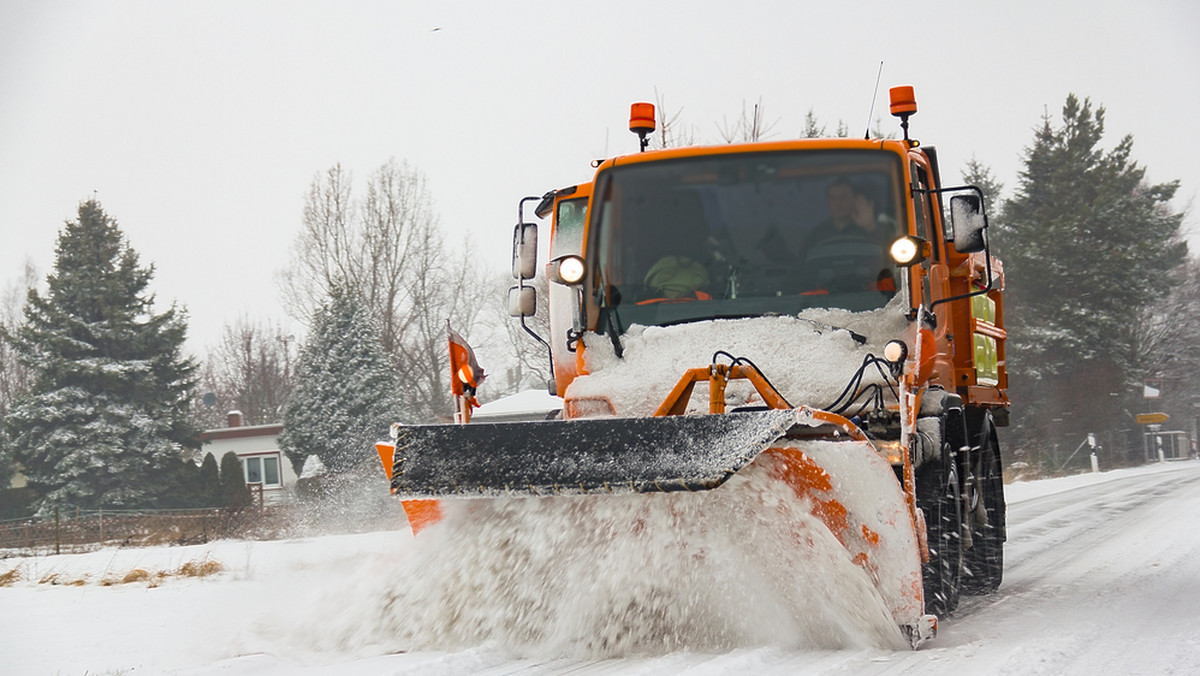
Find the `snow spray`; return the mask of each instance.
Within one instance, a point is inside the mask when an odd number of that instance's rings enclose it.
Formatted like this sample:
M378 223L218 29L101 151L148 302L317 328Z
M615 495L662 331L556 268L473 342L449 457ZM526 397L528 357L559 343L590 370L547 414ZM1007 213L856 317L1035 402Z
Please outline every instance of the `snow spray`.
M383 571L376 565L367 584L376 591L371 609L364 608L355 625L326 635L348 648L369 643L392 650L456 650L488 644L520 655L601 658L659 655L681 649L709 652L770 645L823 649L904 647L904 639L870 580L791 488L770 477L770 458L764 457L712 492L639 495L445 500L445 519L416 537L403 560Z

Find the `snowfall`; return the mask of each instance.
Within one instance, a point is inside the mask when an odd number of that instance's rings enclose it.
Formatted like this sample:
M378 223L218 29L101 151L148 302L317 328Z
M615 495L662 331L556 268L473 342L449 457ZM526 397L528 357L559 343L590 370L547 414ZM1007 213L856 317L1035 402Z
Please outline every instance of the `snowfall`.
M699 514L704 526L688 522L678 505L660 514L638 506L640 542L621 542L603 518L555 500L515 500L487 515L478 507L413 536L400 517L395 529L277 541L218 540L209 544L0 559L0 672L7 674L739 674L992 674L1200 674L1200 461L1173 462L1008 485L1009 526L1004 583L992 596L965 597L956 615L942 619L938 637L914 651L897 644L895 630L856 593L851 573L809 552L790 558L771 553L772 532L729 532L728 509Z

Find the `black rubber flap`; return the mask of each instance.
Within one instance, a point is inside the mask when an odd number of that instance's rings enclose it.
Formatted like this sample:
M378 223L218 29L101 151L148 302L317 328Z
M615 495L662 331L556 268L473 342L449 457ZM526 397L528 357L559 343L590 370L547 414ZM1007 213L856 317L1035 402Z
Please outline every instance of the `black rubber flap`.
M411 426L403 427L396 441L393 487L401 497L460 496L493 496L506 493L543 494L621 493L714 489L751 461L755 456L785 434L794 421L793 410L770 410L724 414L641 418L608 418L507 423Z

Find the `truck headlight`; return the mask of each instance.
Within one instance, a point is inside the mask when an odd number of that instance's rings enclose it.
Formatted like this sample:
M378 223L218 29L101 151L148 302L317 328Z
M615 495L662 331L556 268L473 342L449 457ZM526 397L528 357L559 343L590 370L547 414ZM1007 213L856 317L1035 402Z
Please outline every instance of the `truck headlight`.
M895 239L890 248L890 255L899 267L910 267L923 261L928 257L930 247L928 242L915 236L908 235Z
M908 352L907 346L903 341L897 340L890 340L884 347L883 352L883 356L886 361L892 364L900 364L907 358Z
M576 255L565 255L551 261L549 266L548 277L555 282L567 285L575 285L582 281L586 272L586 266L582 258Z

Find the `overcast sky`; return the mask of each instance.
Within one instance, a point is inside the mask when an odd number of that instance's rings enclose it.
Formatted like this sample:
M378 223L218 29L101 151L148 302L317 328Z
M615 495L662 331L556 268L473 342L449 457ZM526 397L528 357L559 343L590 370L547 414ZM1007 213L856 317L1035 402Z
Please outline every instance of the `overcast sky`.
M157 267L152 287L161 305L175 300L190 311L191 348L200 357L239 316L284 321L275 275L287 262L313 175L339 162L361 182L389 158L408 161L426 174L445 232L474 240L480 267L505 269L518 198L587 180L592 159L636 150L636 138L626 130L629 102L662 98L703 139L719 141L718 127L760 100L777 139L798 136L809 109L832 129L843 120L855 136L866 128L879 61L885 61L876 113L888 131L897 126L886 114L886 89L897 84L915 85L919 108L912 135L939 148L944 178L954 182L971 155L990 167L1011 192L1024 150L1046 111L1056 118L1069 91L1107 107L1105 148L1132 133L1135 157L1154 182L1181 180L1176 207L1183 210L1200 191L1196 117L1200 109L1200 4L1191 0L940 2L488 2L72 2L0 0L0 283L14 284L26 259L49 273L57 232L93 194L118 222L144 263ZM1200 251L1200 215L1187 216L1193 251Z

